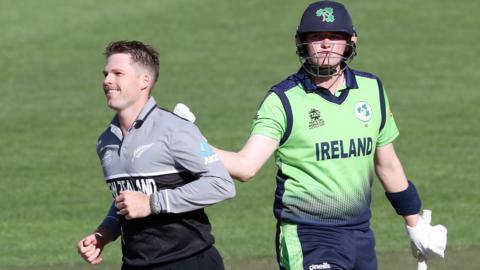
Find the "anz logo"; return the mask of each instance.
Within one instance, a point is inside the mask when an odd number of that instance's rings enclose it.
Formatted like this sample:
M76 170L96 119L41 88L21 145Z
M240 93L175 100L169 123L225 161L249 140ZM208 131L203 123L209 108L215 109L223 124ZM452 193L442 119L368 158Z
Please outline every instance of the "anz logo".
M209 143L203 142L205 143L200 143L200 156L204 158L204 164L207 165L214 162L218 161L219 159L218 157L213 150L208 144Z

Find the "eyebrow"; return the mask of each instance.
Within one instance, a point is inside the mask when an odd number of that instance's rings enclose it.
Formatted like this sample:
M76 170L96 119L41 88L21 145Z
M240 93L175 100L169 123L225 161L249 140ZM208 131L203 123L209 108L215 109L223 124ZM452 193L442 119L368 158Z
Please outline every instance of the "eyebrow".
M105 69L103 69L102 73L104 74L110 72L124 72L124 70L120 68L113 68L109 71L108 71Z

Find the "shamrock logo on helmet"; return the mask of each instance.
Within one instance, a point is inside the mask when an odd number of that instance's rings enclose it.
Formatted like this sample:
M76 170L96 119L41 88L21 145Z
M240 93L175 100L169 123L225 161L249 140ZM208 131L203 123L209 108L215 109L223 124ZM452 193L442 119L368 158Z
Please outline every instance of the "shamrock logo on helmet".
M324 22L333 22L335 21L335 17L333 14L333 8L327 7L328 8L318 9L316 12L316 16L320 17L321 15L323 23Z

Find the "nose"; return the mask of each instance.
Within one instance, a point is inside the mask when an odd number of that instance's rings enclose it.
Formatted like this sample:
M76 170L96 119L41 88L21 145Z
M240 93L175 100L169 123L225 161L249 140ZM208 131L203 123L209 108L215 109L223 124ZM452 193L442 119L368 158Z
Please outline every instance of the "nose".
M330 47L330 39L329 39L326 37L324 38L320 41L320 43L322 47L322 48L326 48Z
M106 73L103 81L103 84L106 85L112 84L112 77L110 73L107 73L107 75Z

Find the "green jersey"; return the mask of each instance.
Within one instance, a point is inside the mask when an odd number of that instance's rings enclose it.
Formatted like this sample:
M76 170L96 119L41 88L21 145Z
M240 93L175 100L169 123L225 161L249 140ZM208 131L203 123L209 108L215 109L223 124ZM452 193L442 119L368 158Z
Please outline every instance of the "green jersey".
M374 158L375 148L391 143L399 134L393 116L390 112L388 101L381 82L376 76L346 68L344 72L345 78L345 86L334 95L325 89L317 88L303 69L272 88L259 109L252 126L252 134L264 135L279 141L279 148L275 151L276 163L278 168L274 210L276 218L298 224L306 224L351 227L363 227L368 226L370 218L371 187L374 176Z

